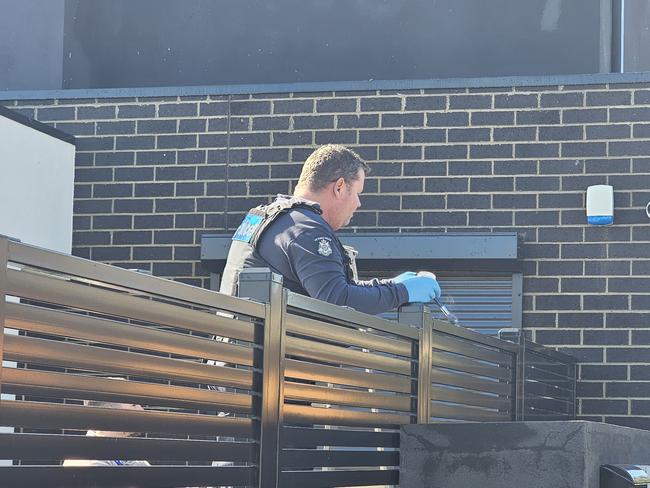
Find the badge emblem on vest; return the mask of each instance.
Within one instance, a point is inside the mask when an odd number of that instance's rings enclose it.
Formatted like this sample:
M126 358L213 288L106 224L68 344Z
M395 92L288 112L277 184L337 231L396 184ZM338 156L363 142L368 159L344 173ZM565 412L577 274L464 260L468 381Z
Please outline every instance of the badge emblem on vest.
M322 237L315 240L318 242L318 247L317 252L321 255L327 257L331 255L332 254L332 250L331 246L330 241L328 238Z

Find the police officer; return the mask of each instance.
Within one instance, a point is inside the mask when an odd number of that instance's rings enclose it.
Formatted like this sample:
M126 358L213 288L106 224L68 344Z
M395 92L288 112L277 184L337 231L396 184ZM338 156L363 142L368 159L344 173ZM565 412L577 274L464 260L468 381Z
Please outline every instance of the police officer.
M292 291L339 305L348 306L366 313L377 314L391 310L408 302L427 302L440 296L441 290L436 280L430 276L418 276L411 271L388 280L357 281L353 278L349 259L335 232L349 223L354 213L361 205L359 197L363 190L365 177L369 170L368 165L353 151L341 145L325 145L315 150L306 160L293 196L279 195L273 203L251 209L234 234L221 284L220 291L232 295L236 293L239 272L246 267L266 267L282 275L284 286Z

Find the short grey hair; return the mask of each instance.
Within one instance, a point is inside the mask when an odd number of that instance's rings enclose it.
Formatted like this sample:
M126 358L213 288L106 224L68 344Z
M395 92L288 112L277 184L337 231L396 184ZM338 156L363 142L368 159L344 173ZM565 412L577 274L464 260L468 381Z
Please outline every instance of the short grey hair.
M318 148L308 157L303 166L299 180L297 184L297 188L305 188L315 192L322 190L330 183L342 178L348 184L358 179L359 169L363 170L366 175L370 172L370 168L356 152L342 145L328 144Z

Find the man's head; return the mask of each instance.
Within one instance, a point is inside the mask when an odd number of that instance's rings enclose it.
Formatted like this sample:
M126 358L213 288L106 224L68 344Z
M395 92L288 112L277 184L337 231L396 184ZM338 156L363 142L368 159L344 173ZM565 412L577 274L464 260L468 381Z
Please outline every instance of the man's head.
M354 213L360 205L359 195L363 190L365 175L369 173L370 169L360 156L353 151L341 145L326 145L318 148L309 156L303 166L299 181L293 194L319 203L323 211L323 217L335 231L348 224Z

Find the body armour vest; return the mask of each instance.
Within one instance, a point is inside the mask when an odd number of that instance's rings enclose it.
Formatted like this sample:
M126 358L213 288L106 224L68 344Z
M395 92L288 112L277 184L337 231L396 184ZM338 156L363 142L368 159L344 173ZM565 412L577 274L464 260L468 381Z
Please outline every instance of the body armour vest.
M272 204L255 207L249 211L234 234L220 285L220 292L236 296L239 273L245 268L264 267L283 276L283 285L290 290L305 295L309 295L291 272L292 264L284 253L283 246L295 238L295 226L290 225L295 221L305 222L328 229L328 235L331 245L338 246L346 260L345 265L348 282L353 282L351 262L342 245L329 226L321 217L322 212L317 203L294 197L280 196ZM287 218L294 217L289 221L283 220L283 225L277 226L278 220L290 213ZM260 241L265 237L263 251L259 249Z

